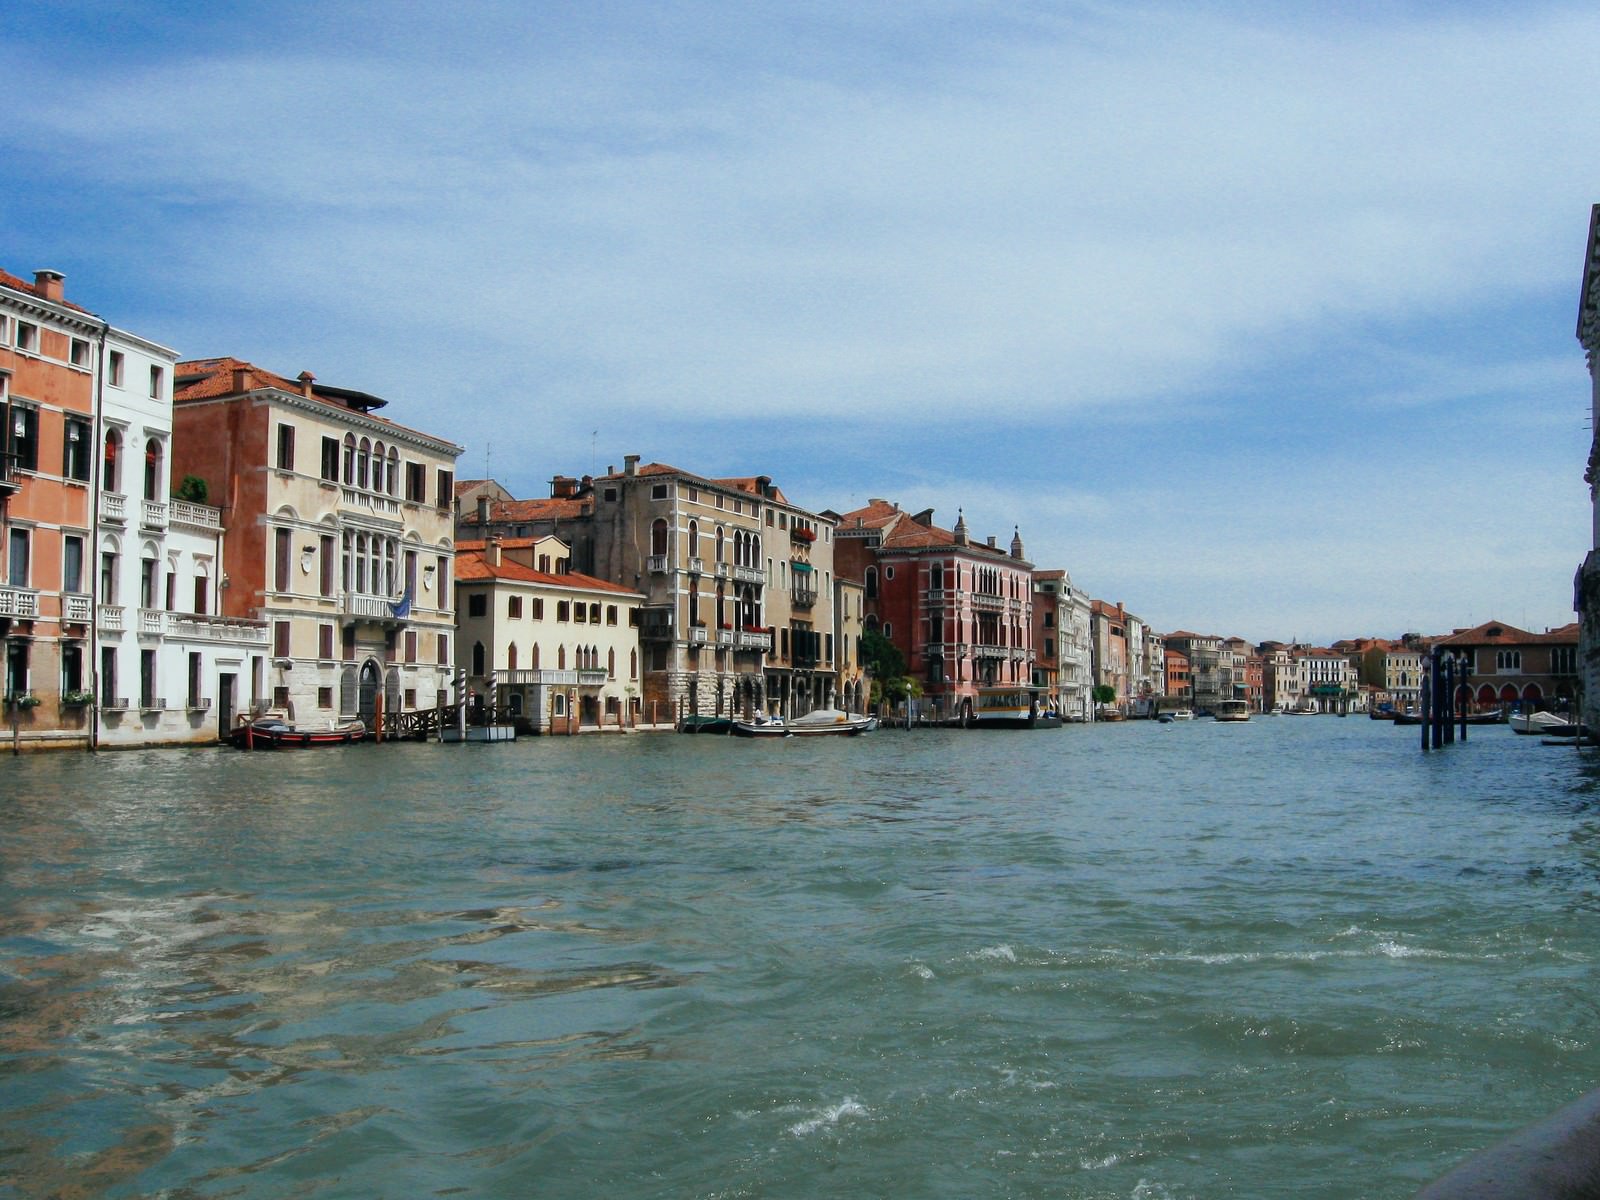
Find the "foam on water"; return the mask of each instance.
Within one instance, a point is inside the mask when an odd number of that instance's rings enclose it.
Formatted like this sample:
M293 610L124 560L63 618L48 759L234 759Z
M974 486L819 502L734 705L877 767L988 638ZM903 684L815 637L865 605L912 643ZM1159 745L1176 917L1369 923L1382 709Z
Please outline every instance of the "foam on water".
M869 1115L867 1108L851 1097L847 1097L838 1103L818 1110L811 1116L790 1126L788 1131L793 1137L801 1138L809 1136L822 1130L833 1128L846 1118L863 1118Z

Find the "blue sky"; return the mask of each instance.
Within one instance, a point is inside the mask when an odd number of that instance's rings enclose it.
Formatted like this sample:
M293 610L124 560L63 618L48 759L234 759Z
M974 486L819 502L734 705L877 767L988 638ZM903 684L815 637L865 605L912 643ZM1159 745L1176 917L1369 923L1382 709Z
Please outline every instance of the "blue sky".
M1031 558L1164 628L1318 640L1502 620L1538 628L1570 621L1571 575L1588 547L1589 378L1573 334L1589 206L1599 200L1600 14L1592 5L1351 4L1334 16L1273 4L348 4L10 3L0 44L10 103L0 130L0 268L64 270L70 299L190 357L226 354L389 397L394 418L462 442L461 477L495 476L519 495L545 495L551 474L600 471L631 453L713 475L768 473L801 505L845 510L878 495L1008 540L1019 524Z

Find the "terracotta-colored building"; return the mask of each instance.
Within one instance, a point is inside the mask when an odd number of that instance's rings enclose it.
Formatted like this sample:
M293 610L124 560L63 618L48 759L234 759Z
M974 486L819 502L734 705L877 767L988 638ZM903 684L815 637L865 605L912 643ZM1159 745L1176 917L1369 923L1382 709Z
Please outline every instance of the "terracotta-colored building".
M994 536L981 543L971 540L964 517L959 516L954 531L934 526L932 510L911 514L880 498L862 508L839 516L835 540L836 569L843 575L864 579L868 628L878 628L905 656L908 672L920 682L936 719L970 714L981 686L1031 685L1034 665L1032 564L1026 559L1020 533L1015 533L1008 551L997 546Z
M5 546L0 587L0 634L4 648L5 734L17 731L19 744L36 745L82 743L89 735L89 695L92 691L92 501L97 363L104 350L106 323L64 298L63 275L40 270L31 283L0 271L0 420L4 421L0 460L0 538Z
M1524 708L1567 708L1579 701L1579 626L1577 622L1536 634L1499 621L1490 621L1436 640L1435 646L1468 659L1471 675L1468 684L1471 705L1480 709L1517 705Z

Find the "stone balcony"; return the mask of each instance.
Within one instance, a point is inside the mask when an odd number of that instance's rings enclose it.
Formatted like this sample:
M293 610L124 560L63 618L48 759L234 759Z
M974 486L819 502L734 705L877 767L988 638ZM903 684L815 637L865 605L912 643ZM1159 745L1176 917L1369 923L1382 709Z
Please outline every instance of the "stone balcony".
M141 527L146 529L165 530L168 525L168 504L146 500L142 502L141 521Z
M0 616L6 617L32 619L36 617L38 608L38 593L32 590L6 587L0 587Z
M265 646L270 642L270 631L267 622L196 614L175 614L169 614L168 631L170 637L190 640Z
M99 501L99 515L102 520L121 524L126 523L127 497L123 494L111 491L101 491Z

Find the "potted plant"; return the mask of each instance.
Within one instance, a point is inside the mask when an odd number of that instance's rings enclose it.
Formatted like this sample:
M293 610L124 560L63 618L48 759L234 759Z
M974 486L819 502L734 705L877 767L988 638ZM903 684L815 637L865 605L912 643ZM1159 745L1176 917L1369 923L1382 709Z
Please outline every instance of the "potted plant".
M38 706L42 700L30 693L22 693L11 696L9 700L10 705L19 710L26 711Z
M61 700L62 706L73 707L80 707L91 703L93 699L92 692L84 690L70 690L62 693Z

